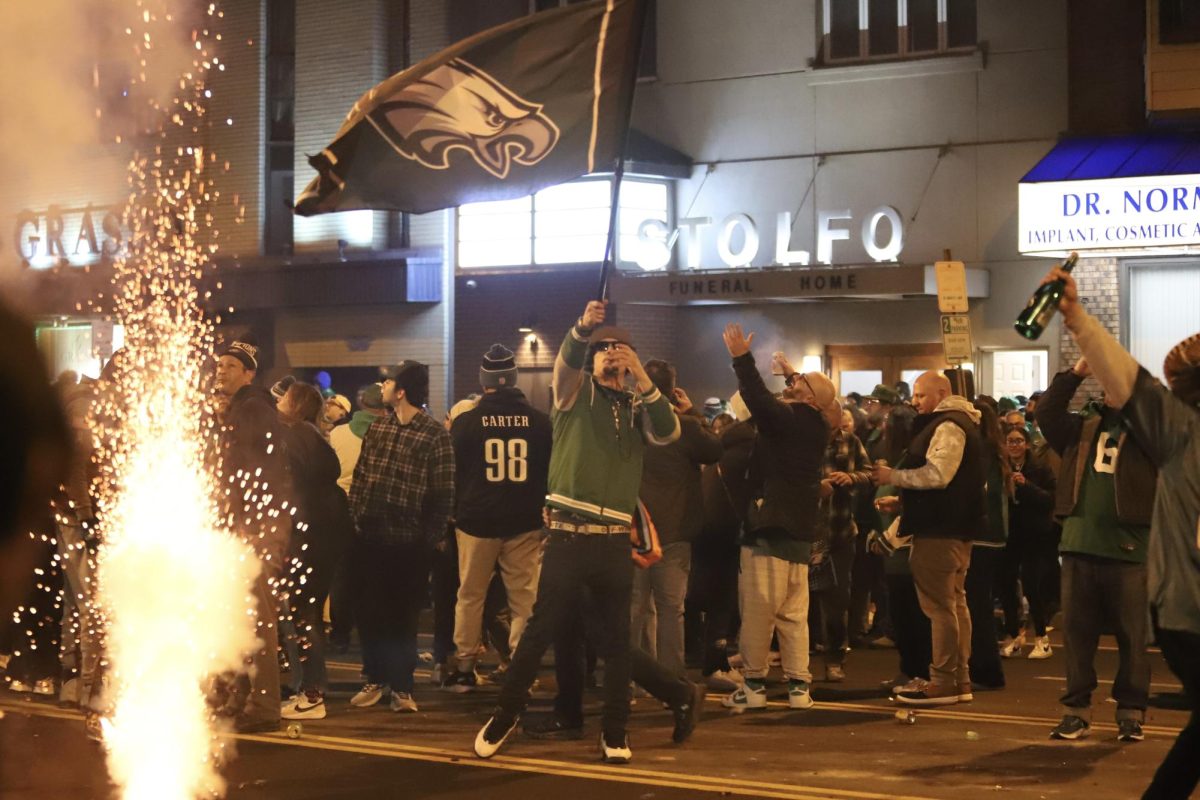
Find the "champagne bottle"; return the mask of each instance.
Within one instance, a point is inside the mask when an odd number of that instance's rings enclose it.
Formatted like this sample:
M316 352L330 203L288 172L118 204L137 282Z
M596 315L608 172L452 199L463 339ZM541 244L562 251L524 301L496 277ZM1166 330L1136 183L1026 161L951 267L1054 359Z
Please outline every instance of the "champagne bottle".
M1028 340L1036 340L1040 337L1058 309L1059 302L1065 290L1065 283L1060 279L1041 285L1032 296L1014 323L1015 330ZM1070 274L1077 262L1079 253L1072 252L1059 268Z

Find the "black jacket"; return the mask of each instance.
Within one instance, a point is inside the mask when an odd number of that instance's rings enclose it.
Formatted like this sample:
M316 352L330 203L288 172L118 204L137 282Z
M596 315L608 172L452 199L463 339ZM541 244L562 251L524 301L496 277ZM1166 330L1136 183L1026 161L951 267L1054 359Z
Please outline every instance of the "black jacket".
M456 526L470 535L485 538L506 538L541 528L552 440L550 417L530 406L520 389L509 387L484 394L476 407L461 414L453 422L450 433L455 454L456 506Z
M221 484L227 517L233 528L254 545L261 555L268 555L279 565L287 551L291 528L290 517L281 506L291 495L290 476L283 441L283 426L270 393L261 387L250 385L241 388L231 399L223 419L221 441ZM260 502L272 506L265 511L276 510L282 512L276 518L268 514L258 517Z
M725 540L736 540L750 500L749 463L757 433L752 424L744 421L731 424L720 433L722 451L719 461L704 468L701 479L704 514L702 534L705 538Z
M1014 497L1009 500L1009 536L1014 539L1035 539L1053 536L1053 520L1052 513L1054 502L1056 479L1049 467L1035 460L1032 453L1028 453L1019 473L1024 476L1024 483L1015 485Z
M716 463L722 452L720 439L706 427L699 417L686 414L679 417L681 432L679 439L663 446L647 448L643 457L643 471L639 497L646 506L657 531L661 545L692 541L699 533L703 523L703 499L701 485L701 465Z
M284 426L285 447L292 480L292 504L297 508L293 519L296 529L293 534L291 552L299 556L306 565L327 573L336 565L353 531L353 525L345 492L336 484L340 473L340 465L335 452L316 427L306 421Z
M830 430L817 408L804 404L787 402L774 397L765 385L756 367L752 353L747 353L732 360L738 379L741 396L751 414L758 432L751 461L751 478L755 485L751 505L758 508L747 516L747 533L766 530L779 531L796 540L810 542L815 540L818 532L815 525L822 465Z

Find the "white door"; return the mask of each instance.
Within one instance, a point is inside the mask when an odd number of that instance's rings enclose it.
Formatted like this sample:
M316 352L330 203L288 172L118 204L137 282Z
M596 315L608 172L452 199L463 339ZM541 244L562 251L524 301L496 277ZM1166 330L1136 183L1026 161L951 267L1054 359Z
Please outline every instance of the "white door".
M992 383L989 394L994 398L1023 396L1027 397L1036 391L1044 390L1048 382L1048 353L1044 350L1014 350L1012 351L997 351L992 354Z

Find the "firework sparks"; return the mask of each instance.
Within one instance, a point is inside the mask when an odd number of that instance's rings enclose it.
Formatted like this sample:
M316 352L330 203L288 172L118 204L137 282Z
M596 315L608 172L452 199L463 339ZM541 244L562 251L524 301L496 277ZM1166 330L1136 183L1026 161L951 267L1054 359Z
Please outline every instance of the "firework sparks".
M132 236L114 267L115 316L125 326L126 348L114 379L99 398L92 421L99 445L104 544L98 558L99 603L105 619L112 710L104 726L110 773L126 798L180 799L221 794L224 787L219 771L225 752L206 701L205 682L211 675L241 669L245 655L256 647L254 610L249 591L260 567L252 549L224 525L212 464L213 418L202 391L211 361L212 327L200 311L198 282L215 248L211 208L220 196L209 175L216 158L203 147L207 71L219 63L212 47L216 40L207 26L220 15L214 3L186 42L192 59L180 72L177 95L169 100L145 99L149 117L163 121L156 131L141 131L145 144L130 166L131 191L125 214ZM138 12L126 31L134 57L135 82L164 73L156 54L180 50L169 46L179 27L166 0L130 0Z

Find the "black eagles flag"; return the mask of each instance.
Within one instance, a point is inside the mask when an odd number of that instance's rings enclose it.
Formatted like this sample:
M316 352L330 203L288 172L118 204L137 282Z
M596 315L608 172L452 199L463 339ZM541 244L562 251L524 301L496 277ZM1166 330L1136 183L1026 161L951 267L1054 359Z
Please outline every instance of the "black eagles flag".
M355 209L386 209L422 213L473 202L514 198L595 171L611 171L616 167L636 77L638 36L645 0L595 0L532 15L477 34L387 79L358 99L331 145L308 161L318 172L297 201L296 213L304 216Z

